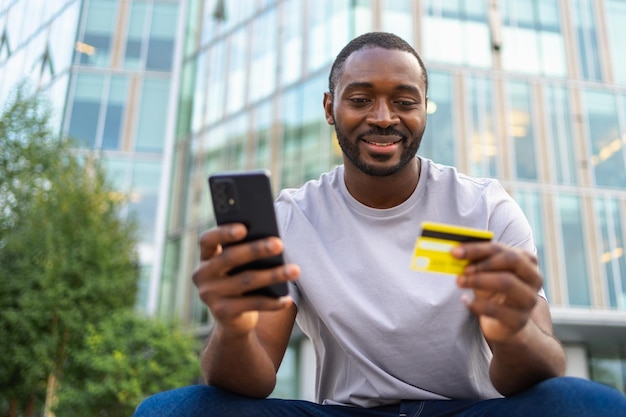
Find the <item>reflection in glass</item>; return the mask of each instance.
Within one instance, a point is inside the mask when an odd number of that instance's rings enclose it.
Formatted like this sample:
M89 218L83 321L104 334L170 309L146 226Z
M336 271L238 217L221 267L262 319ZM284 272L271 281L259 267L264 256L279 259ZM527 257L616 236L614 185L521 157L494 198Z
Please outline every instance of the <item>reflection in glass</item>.
M96 148L97 143L97 137L102 94L104 83L104 78L98 75L82 74L77 75L68 133L69 136L79 141L80 144L90 149Z
M423 2L424 6L422 37L424 56L428 61L470 66L474 67L487 68L492 66L491 44L486 9L487 2L478 2L470 0L447 1L435 0L428 0Z
M611 60L613 64L613 74L615 81L626 86L626 55L623 48L624 39L626 39L626 2L623 0L607 0L606 4L607 16L607 30L609 47L611 55Z
M583 96L585 107L585 114L587 118L587 138L591 143L591 164L594 168L595 180L596 185L602 186L626 188L626 175L624 163L624 147L626 143L626 126L620 129L619 110L617 99L613 93L597 90L583 91Z
M557 76L566 76L566 70L565 49L563 36L560 27L560 12L558 6L558 0L508 0L499 2L502 8L503 24L502 62L504 68L510 71Z
M281 32L281 39L280 46L282 47L281 68L281 84L284 86L296 81L301 76L302 70L302 50L303 44L302 35L302 27L301 23L303 2L299 0L287 0L281 4L284 9L284 15L290 17L284 20L284 26Z
M597 35L597 29L595 26L595 13L593 5L593 0L573 0L571 3L572 17L572 22L575 34L575 44L578 54L578 66L581 76L586 79L595 80L601 80L602 76Z
M602 344L597 346L590 346L590 371L592 380L596 381L614 388L622 392L626 392L626 352L623 347L617 344L611 345Z
M411 44L413 43L413 25L412 4L418 4L410 0L384 0L382 7L383 12L382 17L382 30L388 32L394 33Z
M113 34L117 13L118 3L107 0L91 0L87 9L86 23L83 36L79 38L77 45L76 51L80 63L84 65L107 66L110 64L110 52Z
M546 126L549 152L550 157L549 166L551 179L561 184L577 184L576 158L574 142L574 137L572 131L573 120L570 108L568 93L564 87L549 85L545 87L545 102L544 106L547 121Z
M160 284L160 297L158 310L160 318L169 319L176 316L177 279L181 274L181 264L180 260L182 247L180 238L176 238L167 240L163 253L162 270Z
M176 33L178 9L178 4L155 3L154 7L146 60L146 69L151 70L171 71L174 49L174 38Z
M246 81L246 61L248 41L247 25L233 33L230 39L230 43L228 53L229 57L228 80L227 110L229 114L239 110L245 105ZM218 81L223 84L223 79Z
M135 150L140 151L158 152L162 151L165 139L167 117L169 90L169 79L159 79L145 78L143 85L138 122L137 126L135 144Z
M467 80L466 89L468 124L467 128L469 144L468 142L470 175L482 177L497 177L496 163L499 150L496 143L496 128L497 124L495 118L497 113L493 103L493 91L492 80L485 77L469 76Z
M102 149L119 149L119 144L121 136L124 117L125 107L127 100L128 81L126 77L112 77L109 89L109 99L107 103L104 125L102 144Z
M582 216L580 198L575 195L563 194L556 196L557 209L560 217L561 244L562 242L561 260L565 273L563 275L566 279L568 306L590 306L590 294L589 289L587 261L585 244L587 241L582 229Z
M507 83L509 106L509 110L507 115L508 133L509 140L512 144L513 155L515 163L515 174L518 179L536 181L538 177L537 167L538 155L535 143L534 131L535 127L531 111L531 105L530 86L525 82L511 81Z
M143 67L143 40L145 35L146 21L149 17L146 3L138 2L133 2L130 6L130 16L127 29L125 52L124 53L124 67L130 69L139 69Z
M271 169L271 147L273 119L272 118L272 101L265 101L256 108L254 120L255 120L256 139L254 142L254 150L252 154L254 161L254 167L261 169Z
M208 62L210 62L208 77L207 88L205 95L207 102L207 112L205 116L206 123L210 124L222 118L225 110L225 88L227 51L226 46L226 40L216 42L210 48L208 54Z
M539 263L539 267L544 277L543 287L549 301L550 299L550 288L548 287L547 270L546 266L548 261L546 247L546 239L544 238L543 219L543 214L541 196L537 191L531 190L521 189L515 191L514 198L521 208L527 218L532 229L535 246L537 250L537 255Z
M428 76L429 78L429 86L426 128L418 154L419 154L436 162L447 165L456 165L455 138L456 119L453 114L454 100L454 96L452 78L449 74L435 71L430 71Z
M253 35L251 43L251 59L250 70L249 101L254 102L267 96L275 90L276 84L276 65L277 61L276 46L277 38L276 9L272 9L253 21Z
M626 249L623 231L626 224L623 223L624 216L620 212L619 204L618 200L609 197L594 200L594 205L602 239L599 256L602 267L609 305L615 308L626 309Z
M142 242L152 242L154 238L154 231L156 227L156 212L158 205L158 193L160 184L161 170L161 164L160 159L155 161L145 161L135 160L133 164L131 197L129 207L130 211L134 214L139 223L139 237Z

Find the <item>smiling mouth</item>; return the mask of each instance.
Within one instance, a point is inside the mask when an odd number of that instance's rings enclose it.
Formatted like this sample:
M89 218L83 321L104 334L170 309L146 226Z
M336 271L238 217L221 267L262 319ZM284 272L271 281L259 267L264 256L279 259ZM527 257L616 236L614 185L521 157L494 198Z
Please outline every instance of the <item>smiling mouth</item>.
M391 142L379 142L367 140L364 139L364 143L365 142L372 145L380 147L386 147L394 145L402 141L402 139L399 139L395 141Z

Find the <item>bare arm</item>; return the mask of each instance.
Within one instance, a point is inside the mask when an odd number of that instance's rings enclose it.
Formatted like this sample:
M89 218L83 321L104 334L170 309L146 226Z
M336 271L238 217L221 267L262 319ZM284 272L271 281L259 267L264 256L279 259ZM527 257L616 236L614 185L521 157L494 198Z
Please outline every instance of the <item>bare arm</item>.
M231 276L226 273L235 267L253 260L279 254L283 248L279 238L269 238L249 243L236 245L223 249L222 244L240 241L247 231L243 225L229 225L213 228L200 238L201 262L192 276L201 298L211 312L215 323L201 356L202 372L207 383L242 395L264 397L270 394L275 387L276 373L284 355L295 320L296 308L290 297L277 299L261 296L242 295L246 292L278 282L284 282L296 279L300 270L293 264L260 271L247 271Z
M254 331L240 335L232 334L221 326L217 324L213 329L201 357L202 370L206 383L248 396L257 397L266 397L273 391L276 381L276 373L281 362L288 343L296 312L296 306L292 303L288 308L277 312L259 314L259 320Z
M553 337L551 320L547 302L537 294L542 285L543 280L538 270L536 258L527 252L495 243L467 244L453 251L455 256L472 260L472 264L466 268L464 275L458 277L458 286L474 289L474 298L466 301L467 308L478 316L481 329L493 352L493 357L490 368L490 377L495 388L502 394L506 396L515 394L543 380L564 374L565 365L565 354L559 342Z
M553 337L551 320L547 302L540 296L537 304L533 310L531 318L523 329L519 331L515 338L509 342L492 343L492 348L494 355L490 368L490 375L493 385L504 395L511 395L543 380L553 377L563 375L565 368L565 354L559 341Z

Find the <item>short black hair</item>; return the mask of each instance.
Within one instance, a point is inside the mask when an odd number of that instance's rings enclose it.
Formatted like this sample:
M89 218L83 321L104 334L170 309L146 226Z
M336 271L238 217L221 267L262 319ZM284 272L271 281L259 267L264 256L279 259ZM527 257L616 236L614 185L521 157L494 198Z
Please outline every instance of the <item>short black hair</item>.
M416 50L404 40L395 34L384 32L369 32L355 38L344 47L337 56L331 68L329 76L329 92L334 99L334 93L335 87L343 71L345 62L352 53L363 49L376 48L381 48L391 50L398 50L408 52L415 56L422 70L425 87L425 94L428 88L428 81L427 72L423 62Z

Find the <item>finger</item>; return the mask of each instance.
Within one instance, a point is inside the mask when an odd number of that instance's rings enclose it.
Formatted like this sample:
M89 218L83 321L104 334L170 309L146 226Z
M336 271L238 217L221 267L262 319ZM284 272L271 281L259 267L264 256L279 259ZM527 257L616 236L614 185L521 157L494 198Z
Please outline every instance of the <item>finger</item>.
M462 288L467 288L474 289L479 294L487 294L482 298L490 298L494 293L504 297L507 304L524 309L532 309L536 303L537 299L537 291L522 281L516 276L510 273L504 273L500 272L494 273L486 273L482 273L461 275L457 277L457 284Z
M237 244L223 248L221 255L212 259L213 266L217 275L226 275L233 269L242 265L258 260L278 255L282 253L283 249L283 244L280 238L274 237L269 237L246 243Z
M224 298L215 303L211 311L216 321L225 322L236 319L246 312L255 311L277 311L285 308L293 303L291 297L287 296L279 298L273 298L262 296L245 296L247 297Z
M227 225L219 226L211 229L203 233L198 240L200 248L200 259L201 261L209 259L218 253L220 246L229 243L234 243L241 240L246 236L247 230L244 224L234 223Z
M471 263L465 269L465 274L470 275L482 272L497 271L510 271L538 291L543 284L543 280L539 272L537 258L532 254L526 251L514 248L510 248L496 243L476 243L474 244L465 244L459 247L459 250L453 251L453 255L461 258L470 260Z
M286 264L284 266L262 270L249 270L217 281L213 281L211 287L206 290L211 292L211 296L220 298L227 297L240 297L249 292L266 287L270 285L289 282L297 279L300 273L299 267L294 264Z
M483 316L489 317L495 319L503 326L509 329L513 333L521 329L528 321L530 314L525 310L519 310L513 307L508 306L505 304L501 304L494 300L489 300L484 298L476 297L471 300L467 297L463 297L463 300L468 309L478 317Z

